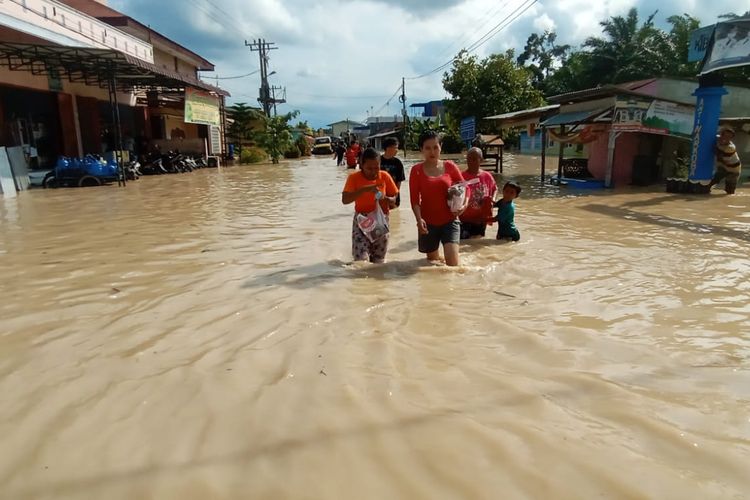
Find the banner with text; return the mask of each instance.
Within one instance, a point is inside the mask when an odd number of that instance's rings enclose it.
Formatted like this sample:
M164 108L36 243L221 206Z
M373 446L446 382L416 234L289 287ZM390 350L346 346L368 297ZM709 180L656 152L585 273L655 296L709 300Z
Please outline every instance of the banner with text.
M639 132L663 135L670 135L687 138L692 136L694 120L694 108L691 106L657 100L643 100L636 98L619 97L616 102L616 109L612 129L629 132Z
M718 23L706 53L700 74L704 74L719 70L743 66L750 66L750 18L743 18L734 20Z
M185 97L184 122L219 127L220 125L220 102L218 98L206 92L191 88L186 88Z

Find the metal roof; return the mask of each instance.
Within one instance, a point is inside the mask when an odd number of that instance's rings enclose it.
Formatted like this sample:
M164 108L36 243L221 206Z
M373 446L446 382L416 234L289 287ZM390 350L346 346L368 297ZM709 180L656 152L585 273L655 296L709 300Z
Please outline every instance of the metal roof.
M191 76L168 70L116 50L93 48L27 44L0 42L0 66L5 66L14 71L27 71L37 75L48 75L52 72L56 72L60 78L66 78L72 82L77 82L104 87L113 76L116 80L117 88L124 91L158 89L162 90L181 91L188 87L193 87L229 97L228 92Z
M560 104L553 104L546 106L522 110L513 112L490 116L483 118L487 120L497 120L501 121L522 118L529 116L545 114L544 113L556 110L560 108Z
M601 114L610 108L603 108L601 109L575 112L561 113L550 118L542 123L541 126L546 127L550 127L569 124L575 124L585 122Z

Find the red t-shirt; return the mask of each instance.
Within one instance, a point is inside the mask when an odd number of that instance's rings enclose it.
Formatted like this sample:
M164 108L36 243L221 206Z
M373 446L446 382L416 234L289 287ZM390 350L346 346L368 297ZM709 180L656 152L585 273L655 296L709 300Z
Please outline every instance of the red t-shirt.
M448 205L448 197L447 193L450 186L464 180L458 167L452 161L446 160L444 164L444 173L436 177L430 177L424 173L423 163L416 164L411 170L409 181L410 197L412 205L419 205L421 209L421 214L426 223L437 226L444 225L454 220L455 216L451 211Z
M492 218L492 208L494 196L497 188L496 183L493 176L488 172L480 170L477 175L466 172L462 172L463 178L467 181L475 178L479 178L479 183L467 187L467 196L469 203L466 209L460 217L461 222L484 224L488 218Z
M345 154L347 166L354 166L357 164L358 158L358 151L352 148L348 148L350 149L347 149Z

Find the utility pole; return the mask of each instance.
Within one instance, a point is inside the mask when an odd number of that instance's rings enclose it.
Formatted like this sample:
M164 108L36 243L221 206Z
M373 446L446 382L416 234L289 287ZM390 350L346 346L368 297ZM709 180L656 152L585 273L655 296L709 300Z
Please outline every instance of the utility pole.
M407 145L406 145L408 134L408 125L406 107L405 82L405 79L406 78L402 77L402 92L399 98L402 104L402 119L403 141L404 157L406 160L407 150Z
M271 106L273 102L271 95L271 90L268 83L268 68L267 68L269 57L268 52L271 50L278 50L274 43L268 42L264 39L257 39L251 43L245 42L245 46L250 47L251 51L259 53L261 80L261 86L259 90L259 95L258 102L262 105L264 113L269 117L271 116Z
M273 113L275 117L277 114L276 104L286 103L286 88L278 86L272 86L271 91L272 95L271 102L273 106ZM279 95L283 97L277 98L276 90L280 91Z

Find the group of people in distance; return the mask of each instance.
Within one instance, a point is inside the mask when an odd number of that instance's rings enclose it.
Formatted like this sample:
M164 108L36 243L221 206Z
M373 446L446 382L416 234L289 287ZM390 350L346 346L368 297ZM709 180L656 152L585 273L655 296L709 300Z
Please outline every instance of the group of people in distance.
M507 182L503 187L500 199L495 200L497 188L494 178L490 173L481 170L482 152L480 148L471 148L467 154L467 170L462 173L456 164L449 160L441 160L441 138L437 132L429 130L420 135L418 144L424 160L413 166L409 178L409 190L411 206L416 220L419 252L424 253L430 261L440 260L440 245L442 244L445 263L449 266L459 266L459 243L461 239L480 238L484 236L488 224L498 223L497 239L519 241L520 234L514 223L515 199L520 195L521 187L514 182ZM368 238L358 221L379 209L387 216L390 210L400 206L400 185L406 179L403 164L396 156L399 144L396 138L386 138L383 143L384 152L382 156L372 147L362 151L360 169L348 176L342 194L342 204L356 204L352 229L352 252L354 260L368 260L374 263L384 262L388 248L388 232L376 239ZM465 197L459 207L451 201L452 192L457 185L463 187ZM497 215L493 215L493 207L498 209Z

